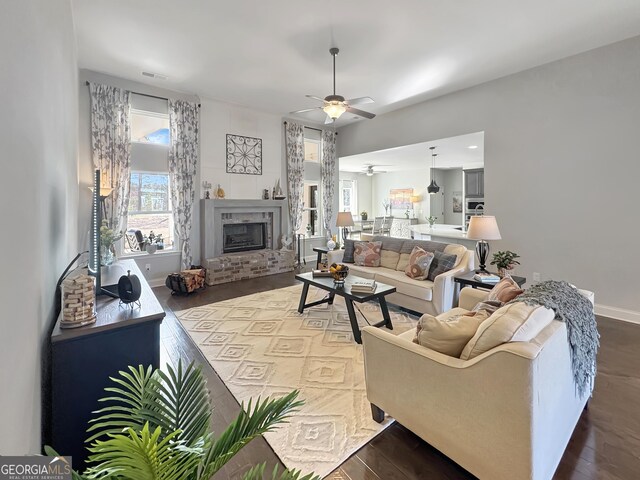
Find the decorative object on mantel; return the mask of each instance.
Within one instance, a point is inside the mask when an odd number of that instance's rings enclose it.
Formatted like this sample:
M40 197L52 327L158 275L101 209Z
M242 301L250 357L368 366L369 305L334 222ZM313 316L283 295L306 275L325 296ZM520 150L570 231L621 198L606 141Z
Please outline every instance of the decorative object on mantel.
M225 197L225 192L222 188L220 184L217 184L217 187L215 191L215 198L218 199L224 199Z
M264 189L263 192L262 199L265 200L269 200L270 198L270 196L269 189Z
M516 253L508 250L506 251L499 251L493 254L493 258L490 265L496 265L498 268L498 275L503 278L508 271L512 271L515 267L521 263L515 259L520 258L520 256Z
M237 135L226 134L226 172L230 173L256 175L262 175L262 139Z
M103 220L100 230L100 264L103 266L108 266L114 263L116 257L114 244L124 235L116 233L113 229L108 226L107 220Z
M274 187L273 192L272 198L275 200L282 200L286 198L284 194L280 185L280 180L278 179Z
M474 240L478 240L476 247L476 251L479 261L479 268L475 273L486 272L486 260L490 250L487 240L501 240L501 235L496 220L495 216L485 216L487 215L477 216L470 216L469 226L467 232L467 238Z
M133 305L140 307L140 299L142 291L141 283L138 277L134 274L132 275L130 270L127 270L127 275L122 275L118 282L118 293L120 300L120 304L129 305L133 308Z
M292 248L293 243L293 239L290 235L284 234L281 237L282 248L280 249L283 251L291 250Z
M368 213L366 211L362 211L360 214L361 218L362 221L366 221L368 218Z
M435 158L437 155L434 151L436 147L437 146L432 146L428 148L431 150L432 162L432 166L430 174L431 179L431 183L430 184L427 188L428 193L430 194L434 194L439 192L440 188L437 184L434 177L435 163Z
M95 278L85 273L80 273L74 276L66 278L61 284L62 290L62 315L60 323L60 328L75 328L94 323L96 320L96 305Z
M212 185L210 182L204 181L202 183L203 188L205 191L205 199L210 199L210 191L212 187Z
M337 216L336 226L342 227L342 231L343 245L349 237L349 231L348 227L354 226L353 218L351 212L339 212Z

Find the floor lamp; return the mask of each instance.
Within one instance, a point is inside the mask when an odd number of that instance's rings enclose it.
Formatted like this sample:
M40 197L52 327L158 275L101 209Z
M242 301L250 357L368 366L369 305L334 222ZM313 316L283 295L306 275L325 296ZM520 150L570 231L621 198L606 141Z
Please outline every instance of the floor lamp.
M488 240L501 240L501 235L495 217L491 216L480 215L470 217L469 226L467 232L467 239L478 240L476 247L476 251L479 261L479 267L475 273L487 273L486 266L487 257L490 251Z

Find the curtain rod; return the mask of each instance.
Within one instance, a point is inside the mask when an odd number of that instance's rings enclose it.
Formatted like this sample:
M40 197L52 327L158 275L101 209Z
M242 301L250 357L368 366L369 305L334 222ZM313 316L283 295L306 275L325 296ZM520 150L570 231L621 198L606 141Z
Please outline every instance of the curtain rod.
M133 90L128 90L132 93L143 96L153 98L164 100L168 100L168 98L166 97L158 96L144 93L132 91ZM91 82L87 81L86 82L86 86L90 85ZM201 107L201 105L202 104L198 103L198 107Z
M306 128L317 131L321 132L324 130L304 125L302 126L305 128ZM284 125L288 125L286 124L289 122L285 121L283 123ZM336 135L338 135L338 132L335 132Z

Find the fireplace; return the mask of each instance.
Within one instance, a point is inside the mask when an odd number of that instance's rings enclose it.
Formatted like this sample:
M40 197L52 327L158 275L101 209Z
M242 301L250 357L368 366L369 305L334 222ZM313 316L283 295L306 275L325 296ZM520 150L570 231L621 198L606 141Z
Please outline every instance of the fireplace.
M255 250L265 249L267 237L266 232L266 223L262 222L247 222L243 223L223 224L223 253L228 253Z

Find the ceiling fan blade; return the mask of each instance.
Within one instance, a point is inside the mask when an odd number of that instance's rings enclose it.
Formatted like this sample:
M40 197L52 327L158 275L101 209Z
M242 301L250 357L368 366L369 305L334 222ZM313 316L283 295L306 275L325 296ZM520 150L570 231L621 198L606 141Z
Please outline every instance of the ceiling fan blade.
M334 122L334 119L333 119L327 115L325 120L324 124L330 124Z
M313 108L309 108L296 111L290 112L288 113L292 114L295 114L307 112L313 111L323 108L321 107L315 107Z
M349 106L346 110L347 112L360 116L370 119L373 119L376 115L372 113L350 107Z
M357 98L346 100L347 105L357 105L370 103L374 103L374 100L370 97L361 97Z
M308 98L310 98L315 99L324 103L326 101L322 98L317 96L311 95L304 95Z

